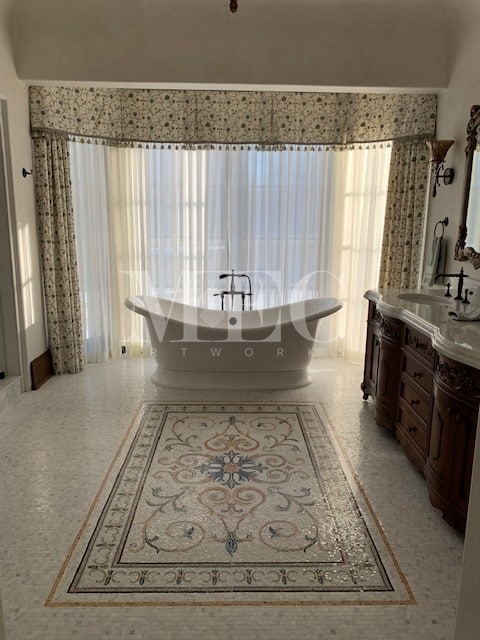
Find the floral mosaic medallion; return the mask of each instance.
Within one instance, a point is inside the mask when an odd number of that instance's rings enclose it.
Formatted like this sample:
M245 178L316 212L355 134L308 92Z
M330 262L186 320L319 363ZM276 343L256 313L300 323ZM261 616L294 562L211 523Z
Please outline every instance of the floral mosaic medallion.
M313 404L253 405L188 404L148 402L144 405L106 479L47 600L47 605L156 604L289 604L348 603L411 604L415 601L363 492L355 482L319 406Z

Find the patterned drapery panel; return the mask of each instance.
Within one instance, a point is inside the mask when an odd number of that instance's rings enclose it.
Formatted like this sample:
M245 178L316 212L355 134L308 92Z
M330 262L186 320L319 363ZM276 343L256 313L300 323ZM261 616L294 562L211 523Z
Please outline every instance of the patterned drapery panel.
M46 135L34 140L37 218L43 274L48 336L55 374L80 372L84 366L83 336L77 267L70 176L70 168L68 142L64 139Z
M121 144L147 143L178 144L331 145L336 146L433 134L435 129L437 99L435 95L253 91L212 91L32 86L30 92L31 126L35 136L47 130L87 138L101 138Z
M406 289L418 287L421 254L424 240L424 226L430 166L425 137L405 141L397 141L393 143L386 211L379 281L379 288L397 288Z

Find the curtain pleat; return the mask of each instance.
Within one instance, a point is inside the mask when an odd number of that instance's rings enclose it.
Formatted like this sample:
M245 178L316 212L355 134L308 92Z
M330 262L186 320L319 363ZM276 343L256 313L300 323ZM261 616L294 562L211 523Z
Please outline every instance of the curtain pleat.
M385 220L381 262L378 287L383 288L396 288L405 289L419 287L420 264L424 239L424 228L428 193L429 173L429 159L427 153L426 136L413 139L393 142Z
M84 364L83 335L77 270L77 262L72 201L68 143L65 139L46 136L34 140L36 188L36 204L41 258L42 262L48 338L55 373L76 373L82 370Z

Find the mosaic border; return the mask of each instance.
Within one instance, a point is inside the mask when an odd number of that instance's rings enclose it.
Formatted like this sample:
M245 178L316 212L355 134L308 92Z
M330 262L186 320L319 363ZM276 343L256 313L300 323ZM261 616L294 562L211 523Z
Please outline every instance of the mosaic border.
M116 606L127 605L156 606L172 606L189 604L206 606L259 604L266 605L349 604L415 604L415 599L372 509L368 499L345 456L321 406L317 403L185 403L145 402L136 417L132 422L91 508L47 599L46 606ZM307 589L286 588L279 591L267 588L243 590L230 589L222 594L222 589L206 588L201 595L198 590L177 590L173 593L160 589L150 590L146 588L135 593L128 589L121 591L112 588L110 593L106 593L104 588L89 590L83 593L75 592L75 585L89 548L94 543L95 535L126 466L135 444L142 435L142 428L148 416L147 409L153 407L170 411L201 407L203 411L216 411L220 408L225 412L260 411L271 412L275 410L295 412L304 417L313 411L316 421L321 424L337 455L360 517L364 523L370 537L377 564L385 579L385 586L371 589L369 594L364 588ZM74 585L70 592L60 596L67 584ZM304 432L305 440L309 447L312 435ZM72 567L76 567L75 574L72 579ZM384 568L384 560L388 566Z

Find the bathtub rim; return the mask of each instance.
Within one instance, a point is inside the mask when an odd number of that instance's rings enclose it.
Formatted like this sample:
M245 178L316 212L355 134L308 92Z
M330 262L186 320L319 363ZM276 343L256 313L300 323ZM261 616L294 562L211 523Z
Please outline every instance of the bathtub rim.
M283 324L293 324L297 321L305 324L334 314L342 308L343 304L338 298L330 296L311 298L284 304L279 306L256 310L217 310L204 307L199 307L160 297L138 295L125 298L124 303L127 308L145 317L152 316L165 319L170 322L177 322L189 327L201 327L207 329L213 327L207 322L202 320L201 312L217 312L223 314L222 321L215 323L215 329L224 328L230 331L239 331L258 328L265 329L273 329ZM160 307L163 305L171 311L183 310L190 315L196 314L196 322L192 322L192 318L161 313L157 310L149 308L144 302L149 299L155 300ZM305 304L315 308L307 314L294 313L298 310L305 309ZM248 320L259 318L267 318L266 322L248 324ZM232 318L242 318L242 322L232 326L230 322ZM320 303L319 307L314 307Z

